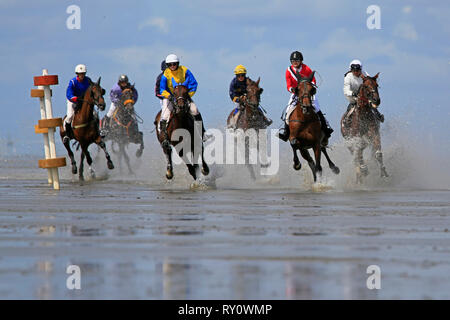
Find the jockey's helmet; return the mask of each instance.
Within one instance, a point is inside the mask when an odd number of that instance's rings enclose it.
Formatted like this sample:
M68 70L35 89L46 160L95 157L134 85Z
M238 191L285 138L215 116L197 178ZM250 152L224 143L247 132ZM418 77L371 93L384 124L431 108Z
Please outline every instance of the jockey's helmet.
M247 72L246 68L242 65L238 65L234 70L234 74L238 75L239 74L246 74Z
M75 73L86 73L87 71L87 69L85 65L84 64L80 64L76 66L75 69Z
M166 64L171 63L178 63L179 61L178 57L174 54L169 54L166 58L165 60Z
M350 62L350 70L361 70L362 68L362 63L358 60L356 59Z
M128 79L127 75L123 74L119 76L118 82L123 82L128 83L129 79Z
M295 51L291 53L290 57L290 61L303 61L303 57L302 53L298 51Z

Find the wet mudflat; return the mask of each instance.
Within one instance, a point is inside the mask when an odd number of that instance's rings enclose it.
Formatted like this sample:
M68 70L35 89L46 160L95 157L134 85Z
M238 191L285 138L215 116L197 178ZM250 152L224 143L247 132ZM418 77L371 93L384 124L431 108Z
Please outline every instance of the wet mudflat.
M0 299L117 299L428 299L450 299L450 190L382 189L378 190L313 192L289 188L249 189L229 188L195 191L184 188L156 187L141 181L96 181L83 184L63 179L61 191L52 191L41 179L4 179L0 180ZM66 268L70 265L79 265L81 272L81 290L68 290ZM381 290L369 290L366 285L368 265L378 265L381 270Z

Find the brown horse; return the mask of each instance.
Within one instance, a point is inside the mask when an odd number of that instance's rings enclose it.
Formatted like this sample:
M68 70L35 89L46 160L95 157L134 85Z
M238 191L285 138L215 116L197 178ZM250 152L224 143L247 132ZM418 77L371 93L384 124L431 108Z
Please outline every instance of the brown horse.
M354 162L356 166L356 183L362 183L363 176L368 176L368 170L367 166L364 162L363 156L363 152L366 147L370 145L372 150L372 155L380 165L380 177L389 177L383 163L381 148L380 127L380 122L375 114L373 109L378 107L381 101L379 96L377 80L379 72L373 77L362 75L363 82L359 88L357 98L357 105L344 114L341 120L341 132L345 140L350 142L349 150L354 157Z
M139 131L137 117L134 108L135 101L134 98L134 84L129 88L124 89L117 107L111 119L111 123L106 135L105 139L111 140L119 145L119 161L124 158L130 174L132 173L129 158L125 149L128 144L131 143L139 144L140 146L136 153L137 158L141 156L144 148L143 133Z
M174 95L173 100L174 108L167 124L167 140L163 132L158 131L158 126L161 115L161 111L157 113L154 123L156 127L156 134L157 138L160 143L167 160L167 165L166 178L170 180L173 176L172 151L171 145L175 147L179 155L185 162L191 176L196 180L198 176L198 160L199 147L201 147L202 172L204 176L209 174L209 169L204 159L203 148L203 141L204 129L198 127L189 112L189 105L192 100L188 93L187 87L181 84L174 86ZM179 143L188 137L190 141L189 150L184 149L185 145ZM177 141L171 139L176 139L176 135L182 138ZM190 153L193 159L188 159ZM177 149L181 144L183 147Z
M294 170L301 170L301 164L297 155L296 151L299 150L302 156L308 163L312 171L315 183L317 180L317 174L322 175L321 158L321 153L324 153L331 169L335 174L339 174L340 170L331 160L327 153L326 148L328 144L328 140L321 129L321 125L319 117L315 112L312 103L312 97L315 93L316 89L312 82L315 71L308 78L304 78L299 74L297 74L298 84L296 91L298 98L296 106L290 116L289 123L289 130L290 134L289 139L294 155ZM315 163L307 150L311 148L313 149L315 157Z
M259 129L264 129L268 127L264 119L264 116L259 108L260 102L260 97L264 89L259 87L260 77L256 82L251 80L250 78L247 78L246 83L246 87L247 93L240 97L239 108L241 113L238 118L235 128L240 129L245 133L247 130L251 129L256 130L257 135L259 135ZM251 164L249 164L249 140L245 139L245 147L246 165L249 170L252 180L256 179L255 173ZM236 110L232 110L227 119L227 127L231 127L231 122Z
M94 105L97 105L99 109L103 111L106 105L103 96L105 94L105 90L100 86L101 76L96 83L91 82L89 87L85 93L83 99L80 99L81 106L76 108L72 123L72 131L69 135L71 139L75 139L81 148L81 154L79 172L79 180L84 180L83 174L84 160L85 156L88 163L91 175L94 179L95 173L91 166L92 162L92 159L88 150L89 145L95 142L99 146L104 150L106 156L108 168L113 170L114 166L106 149L105 144L99 134L99 125L98 116L94 116ZM64 144L71 160L73 174L77 174L77 168L73 153L70 147L70 141L68 141ZM60 133L62 140L65 135L64 128L60 127Z

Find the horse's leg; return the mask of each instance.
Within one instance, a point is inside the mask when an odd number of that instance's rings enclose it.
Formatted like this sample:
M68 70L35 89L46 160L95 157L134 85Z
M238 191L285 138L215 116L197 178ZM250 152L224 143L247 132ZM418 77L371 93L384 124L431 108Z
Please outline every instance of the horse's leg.
M365 148L365 144L363 140L363 138L357 138L357 141L355 142L354 151L354 161L356 168L356 183L360 185L363 181L362 180L363 176L367 176L369 172L368 173L368 168L366 164L364 163L363 154Z
M254 165L250 164L250 151L249 142L246 138L245 143L245 163L250 173L251 178L252 180L256 180L256 177L253 166Z
M387 172L383 162L383 158L381 148L381 139L378 130L372 133L372 155L377 161L379 165L380 169L380 176L383 177L387 177L389 176Z
M299 148L300 152L303 158L307 161L310 168L313 174L314 182L318 181L317 180L316 170L316 166L311 156L310 155L308 150L303 148Z
M196 164L194 165L190 164L186 164L187 167L189 172L195 181L197 178L197 173L198 165Z
M84 163L85 155L82 147L81 152L80 158L79 173L79 179L80 181L84 181L83 170L84 172Z
M89 151L88 150L88 146L85 146L82 150L83 153L85 154L86 160L89 166L89 171L92 179L95 179L95 172L93 168L92 169L92 164L93 160L92 159Z
M103 150L105 154L107 161L107 165L110 170L114 169L114 166L112 161L111 160L109 153L107 151L106 146L103 140L99 139L101 140L96 143L103 149Z
M64 145L66 149L71 160L72 170L72 174L77 174L77 168L75 158L73 153L70 147L70 141L67 141Z
M164 144L163 146L162 144L163 151L165 155L167 160L167 164L166 177L168 180L172 179L174 174L173 174L172 155L172 149L170 145Z
M301 168L301 164L296 151L297 151L297 146L296 148L295 143L291 143L291 147L293 152L294 158L293 156L293 160L294 164L293 167L295 170L300 170Z
M317 172L319 176L322 176L321 157L322 151L320 142L313 147L315 158L315 162L316 174Z
M140 144L140 148L136 151L136 157L141 157L143 152L144 146L143 133L139 131L138 134L138 143Z
M132 174L134 174L131 167L130 162L130 160L128 156L125 148L125 144L122 144L121 146L121 150L126 163L129 171L130 176Z
M206 176L208 175L210 171L208 166L204 158L204 147L202 142L202 174Z
M328 162L330 168L335 174L339 174L340 172L339 168L333 163L329 156L325 147L321 147L321 150L322 152L325 156Z

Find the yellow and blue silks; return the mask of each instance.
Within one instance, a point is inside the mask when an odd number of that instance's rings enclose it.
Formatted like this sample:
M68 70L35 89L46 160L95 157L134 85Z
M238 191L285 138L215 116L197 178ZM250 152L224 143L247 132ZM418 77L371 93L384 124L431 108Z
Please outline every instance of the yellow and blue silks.
M173 71L168 68L165 70L161 78L160 87L160 94L166 98L168 98L173 95L173 91L175 86L180 84L186 86L189 92L188 92L191 97L195 94L198 84L192 73L184 66L178 66L177 70Z

